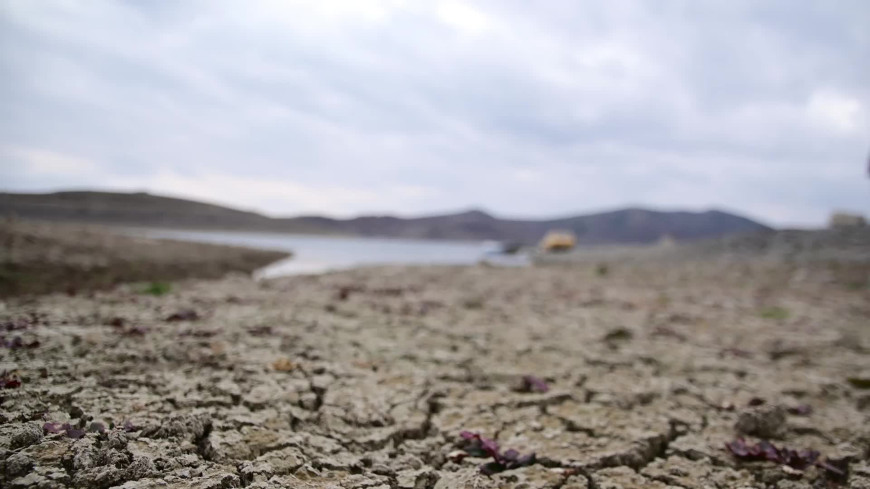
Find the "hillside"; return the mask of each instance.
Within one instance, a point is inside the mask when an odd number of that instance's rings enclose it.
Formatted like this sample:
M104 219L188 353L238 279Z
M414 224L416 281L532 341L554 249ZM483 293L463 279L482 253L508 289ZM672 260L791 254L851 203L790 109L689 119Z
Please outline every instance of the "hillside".
M240 228L268 228L271 220L267 217L254 213L188 200L153 195L145 193L121 193L73 191L47 194L24 194L0 193L0 215L14 215L21 218L30 219L163 227Z
M200 202L140 193L76 192L61 192L49 194L24 194L0 193L0 215L12 215L28 219L174 228L264 231L295 233L315 233L428 239L506 240L533 244L550 229L573 230L584 244L633 243L651 243L666 235L678 240L690 240L770 229L764 225L743 217L715 210L704 212L666 212L635 208L556 219L538 220L515 220L498 218L478 210L454 214L411 218L384 216L366 216L350 219L334 219L317 216L306 216L287 218L271 218L263 215Z

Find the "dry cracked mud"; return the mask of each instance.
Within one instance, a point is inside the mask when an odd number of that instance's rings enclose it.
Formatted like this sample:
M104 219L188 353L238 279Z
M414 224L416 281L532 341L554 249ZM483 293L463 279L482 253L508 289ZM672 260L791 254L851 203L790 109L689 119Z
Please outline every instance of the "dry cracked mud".
M22 337L18 347L0 349L0 369L22 386L0 390L0 486L11 488L182 488L277 487L369 489L422 488L808 488L835 485L870 489L870 393L861 379L870 383L870 293L865 289L848 289L834 284L824 269L766 262L698 263L611 263L605 275L595 263L516 269L477 267L383 267L257 282L243 276L179 283L164 297L143 296L132 285L76 297L56 295L6 301L1 312L4 338ZM768 462L738 462L723 446L738 436L820 451L829 461L848 467L847 479L837 481L816 466L799 473ZM485 477L477 468L485 459L453 457L462 430L477 432L521 453L536 452L537 464ZM548 383L548 392L516 392L518 378L534 374ZM45 430L45 423L70 423L69 429ZM805 404L813 410L807 415L791 414Z

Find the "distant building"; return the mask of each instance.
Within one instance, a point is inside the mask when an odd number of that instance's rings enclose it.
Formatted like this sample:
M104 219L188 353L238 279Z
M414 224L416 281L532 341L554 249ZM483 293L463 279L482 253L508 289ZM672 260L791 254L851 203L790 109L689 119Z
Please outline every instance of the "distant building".
M844 212L835 212L830 216L828 226L833 229L838 228L864 227L867 226L867 221L863 215Z
M560 252L573 250L577 243L577 238L571 231L557 230L553 230L548 232L540 242L539 247L546 252Z
M656 244L657 246L665 248L669 248L675 246L677 242L672 235L668 234L663 234L659 239Z

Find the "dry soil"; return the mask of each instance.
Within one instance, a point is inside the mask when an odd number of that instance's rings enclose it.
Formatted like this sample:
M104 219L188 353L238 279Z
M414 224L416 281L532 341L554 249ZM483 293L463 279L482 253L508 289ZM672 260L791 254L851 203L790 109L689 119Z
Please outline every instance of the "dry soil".
M575 263L520 269L476 267L383 267L257 282L243 275L174 284L173 292L161 297L144 295L132 285L74 297L59 294L5 301L0 314L6 348L0 349L0 368L14 387L0 390L0 485L11 488L39 487L212 488L241 487L361 488L806 488L839 485L870 489L870 290L840 282L829 266L746 260L720 261ZM848 467L849 477L838 482L815 466L799 472L772 463L737 461L723 446L740 435L752 443L763 438L795 449L814 448L830 463ZM523 454L536 452L537 464L488 476L478 471L485 458L460 457L461 430L475 431ZM517 392L523 376L538 376L550 386L548 392ZM46 423L71 423L70 429L46 429Z

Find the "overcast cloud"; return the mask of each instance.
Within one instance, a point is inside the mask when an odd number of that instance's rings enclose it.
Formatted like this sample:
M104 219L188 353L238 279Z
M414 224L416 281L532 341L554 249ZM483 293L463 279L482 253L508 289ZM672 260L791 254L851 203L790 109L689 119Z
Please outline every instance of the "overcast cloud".
M279 215L315 213L343 216L371 213L419 214L481 207L501 216L534 217L564 215L633 205L700 210L713 207L735 211L778 225L818 225L833 208L870 213L870 180L867 175L870 128L870 5L866 0L576 1L460 0L191 1L5 0L0 4L0 188L19 192L80 188L140 190L207 200Z

